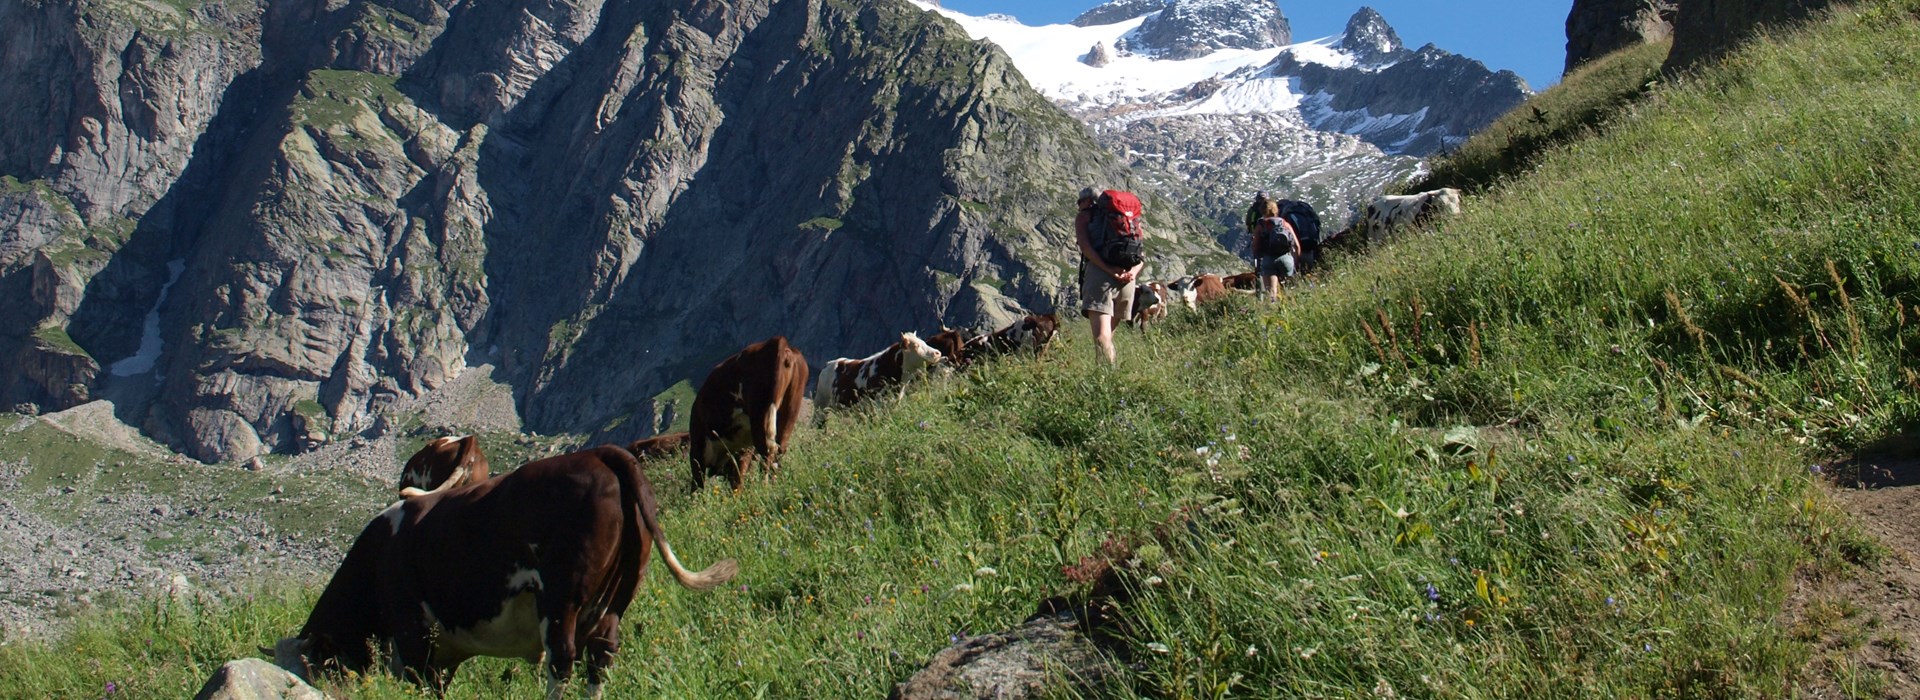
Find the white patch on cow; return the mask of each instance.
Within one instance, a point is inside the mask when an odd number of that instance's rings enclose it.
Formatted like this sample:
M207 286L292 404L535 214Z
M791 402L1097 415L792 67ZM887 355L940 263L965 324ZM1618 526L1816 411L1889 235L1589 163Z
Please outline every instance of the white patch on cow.
M400 531L405 517L404 509L405 499L393 503L376 517L386 519L390 527L390 534L396 534Z
M838 358L824 364L813 392L812 399L816 407L837 406L835 384L840 373L840 366L850 358ZM824 419L824 413L817 413L818 418Z
M517 569L508 576L506 589L511 593L517 593L532 590L542 590L544 586L543 578L536 569Z
M442 633L435 638L434 654L442 658L463 658L478 656L521 658L531 662L537 661L544 650L546 621L539 616L536 593L532 591L521 591L505 600L498 615L465 628L442 628Z
M587 687L587 697L591 700L597 700L602 697L603 691L603 683L590 683Z

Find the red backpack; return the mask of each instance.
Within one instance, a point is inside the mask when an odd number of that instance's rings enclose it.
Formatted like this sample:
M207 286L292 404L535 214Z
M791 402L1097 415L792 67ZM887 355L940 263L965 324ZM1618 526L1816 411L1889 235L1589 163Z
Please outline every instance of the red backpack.
M1127 269L1144 262L1144 234L1143 208L1138 197L1131 192L1107 189L1100 197L1092 211L1087 230L1093 238L1092 242L1103 261L1117 268Z

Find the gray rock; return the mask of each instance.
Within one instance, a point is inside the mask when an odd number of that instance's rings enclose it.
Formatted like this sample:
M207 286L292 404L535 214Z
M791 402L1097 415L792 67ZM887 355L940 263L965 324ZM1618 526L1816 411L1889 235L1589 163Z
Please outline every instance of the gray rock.
M1071 616L1053 616L1030 621L1010 631L970 637L936 653L927 665L893 690L890 700L1016 700L1053 696L1048 693L1064 686L1090 691L1117 676L1118 671L1096 645L1080 633Z
M193 700L326 700L326 696L293 674L262 659L241 659L228 662L218 669L195 696Z
M1831 0L1682 0L1673 20L1673 45L1665 65L1667 71L1683 70L1718 56L1751 37L1763 27L1788 24L1803 21L1834 4Z
M1164 8L1141 24L1129 45L1135 50L1154 54L1166 59L1181 60L1204 56L1224 48L1265 49L1292 43L1290 24L1275 3L1268 0L1249 0L1237 3L1214 0L1168 0Z
M1641 43L1664 40L1671 37L1678 0L1574 0L1566 23L1567 49L1565 72L1569 73L1582 64L1621 49Z
M1169 0L1113 0L1088 10L1070 23L1076 26L1086 27L1119 23L1161 10L1170 4Z
M1080 59L1086 65L1097 68L1110 64L1113 59L1112 54L1104 42L1096 42L1085 56Z

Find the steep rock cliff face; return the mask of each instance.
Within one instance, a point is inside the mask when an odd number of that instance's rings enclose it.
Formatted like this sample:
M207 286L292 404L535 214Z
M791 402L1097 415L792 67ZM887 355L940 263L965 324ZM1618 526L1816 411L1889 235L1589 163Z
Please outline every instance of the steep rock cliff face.
M260 7L249 3L150 3L109 0L39 2L0 0L0 103L8 106L0 118L0 299L0 354L17 370L0 375L0 404L31 402L56 410L86 401L99 386L100 365L72 336L69 322L88 296L124 295L133 305L157 283L143 285L164 270L165 251L146 245L139 263L122 264L107 281L96 279L133 236L135 226L180 182L201 136L220 109L232 82L261 61Z
M1670 38L1679 0L1574 0L1566 23L1567 39L1567 53L1564 72L1569 73L1586 62L1632 45Z
M1667 70L1681 70L1718 55L1747 39L1764 26L1803 21L1817 12L1834 4L1834 0L1682 0L1673 20L1673 46L1666 63Z
M30 292L33 308L0 310L0 355L33 354L35 371L11 378L4 398L64 405L97 393L114 395L124 417L201 460L242 459L263 450L300 451L342 433L379 427L386 408L448 383L472 365L496 364L533 429L596 432L652 409L654 396L750 341L786 333L815 362L877 350L899 331L1002 321L1027 309L1053 310L1072 275L1070 196L1082 184L1133 187L1130 175L1073 120L1031 90L997 50L902 2L821 0L440 3L426 0L282 0L244 12L206 4L182 14L200 23L163 33L152 16L127 19L124 35L87 35L124 7L0 1L0 29L9 39L8 70L37 71L32 86L89 84L66 76L111 75L70 102L117 104L92 122L57 104L7 125L0 221L17 222L0 241L0 288ZM1155 203L1153 251L1168 274L1178 259L1220 252L1171 206Z

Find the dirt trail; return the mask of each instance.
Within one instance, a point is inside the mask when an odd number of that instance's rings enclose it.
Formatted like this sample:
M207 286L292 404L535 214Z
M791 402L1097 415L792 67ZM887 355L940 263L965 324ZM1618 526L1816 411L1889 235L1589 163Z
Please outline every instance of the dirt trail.
M1878 539L1887 551L1874 568L1834 580L1803 583L1803 590L1796 597L1804 625L1824 618L1831 627L1822 636L1828 682L1804 689L1812 697L1863 697L1920 699L1920 457L1864 458L1835 467L1832 495L1865 532Z

